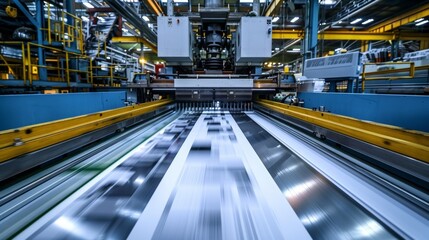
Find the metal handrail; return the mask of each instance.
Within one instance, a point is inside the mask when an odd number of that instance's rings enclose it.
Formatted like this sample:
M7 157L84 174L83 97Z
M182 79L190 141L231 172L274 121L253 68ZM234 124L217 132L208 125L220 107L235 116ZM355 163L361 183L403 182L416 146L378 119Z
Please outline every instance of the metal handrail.
M24 42L20 41L9 41L7 42L0 42L1 45L20 45L21 49L22 65L22 70L20 76L22 76L23 77L24 85L26 84L27 76L26 71L27 73L26 65L25 46ZM16 76L14 77L17 78L16 73L12 75ZM11 64L8 65L11 66ZM3 59L3 56L2 57Z
M92 84L93 83L92 66L91 62L89 58L78 53L71 52L53 47L41 45L29 42L27 45L27 53L28 65L29 69L33 69L34 67L39 68L44 68L48 70L57 70L57 79L63 79L64 76L68 86L70 86L70 73L83 73L87 75L87 81ZM65 68L59 65L59 59L53 59L58 62L57 66L41 65L31 63L32 58L31 49L33 47L42 48L46 50L49 50L56 53L56 54L60 53L64 55L63 59L65 62ZM75 69L70 69L69 63L71 59L87 59L90 64L87 71L83 70ZM30 86L33 82L33 73L29 70L29 76Z

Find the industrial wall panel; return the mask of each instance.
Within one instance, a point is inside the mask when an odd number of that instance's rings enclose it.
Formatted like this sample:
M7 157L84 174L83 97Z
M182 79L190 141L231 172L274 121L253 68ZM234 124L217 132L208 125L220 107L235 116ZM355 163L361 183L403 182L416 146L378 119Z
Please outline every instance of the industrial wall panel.
M65 94L43 94L21 95L0 95L0 130L4 130L46 122L107 110L123 107L126 96L124 91L118 92L79 93Z
M168 61L192 61L192 47L193 43L192 28L188 17L182 17L162 16L157 18L157 24L158 28L157 32L158 36L158 56Z
M318 93L302 92L297 96L304 101L304 107L309 108L316 108L323 106L328 111L337 114L348 116L359 119L397 126L407 129L429 132L429 126L428 122L429 116L429 97L425 96L405 95L366 94L338 93Z
M266 59L271 57L272 45L272 21L271 17L242 17L237 31L236 40L236 58L237 62L260 62Z

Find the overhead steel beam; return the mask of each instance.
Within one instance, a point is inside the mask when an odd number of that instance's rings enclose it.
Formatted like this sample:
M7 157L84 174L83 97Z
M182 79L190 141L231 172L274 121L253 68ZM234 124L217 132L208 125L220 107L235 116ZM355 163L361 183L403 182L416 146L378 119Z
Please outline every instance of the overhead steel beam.
M34 26L38 27L39 25L37 21L33 15L29 12L27 8L25 8L23 4L19 1L21 0L13 0L13 2L27 18Z
M278 9L281 5L281 3L284 1L282 0L273 0L269 5L265 13L265 16L273 16L273 15Z
M148 41L154 43L152 44L157 43L157 37L156 33L152 31L136 12L135 10L126 3L124 2L113 0L105 0L105 2L109 4L109 6L113 8L116 12L124 18L128 20L128 22L134 26L139 29L143 37Z
M149 48L155 53L157 53L157 46L152 43L146 40L145 38L136 36L124 36L120 37L114 37L111 39L112 43L141 43L148 47ZM143 52L143 49L142 50Z
M415 20L429 16L429 3L417 8L393 18L379 24L369 29L370 32L375 32L379 33L391 31L402 26L415 21Z
M157 16L161 16L165 15L162 8L161 7L157 1L153 0L146 0L146 1L154 12L155 12Z
M429 40L429 35L426 33L392 33L390 32L378 33L363 31L325 31L318 34L318 39L329 40L362 40L373 41L386 40L384 41L393 40L417 40L424 41ZM304 34L302 31L286 30L273 30L272 39L276 40L287 39L304 39Z

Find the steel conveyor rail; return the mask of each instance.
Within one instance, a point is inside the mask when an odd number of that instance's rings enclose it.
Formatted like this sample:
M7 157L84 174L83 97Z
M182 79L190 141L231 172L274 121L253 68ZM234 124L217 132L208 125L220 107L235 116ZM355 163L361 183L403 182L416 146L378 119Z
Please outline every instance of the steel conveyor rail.
M26 178L19 181L4 183L0 191L0 225L7 226L0 234L0 239L7 239L13 236L30 223L34 221L78 189L116 162L123 156L146 140L168 124L179 117L181 113L174 113L170 112L147 121L135 127L101 142L95 143L83 149L79 152L74 152L73 155L41 171L26 176Z
M150 139L132 150L106 169L100 167L111 161L109 155L96 154L94 163L78 164L82 169L74 167L66 173L87 184L78 189L72 180L68 189L59 184L48 194L35 194L30 190L8 206L4 205L0 212L12 213L16 209L17 214L9 223L12 227L26 212L20 212L19 204L24 200L28 203L34 201L25 211L32 213L31 208L42 208L36 212L41 217L16 236L17 239L78 238L88 239L111 238L126 239L247 239L251 238L270 239L307 239L311 238L334 239L396 239L401 238L424 239L429 233L428 199L421 196L411 197L412 192L383 175L378 175L355 159L277 121L252 112L231 114L226 111L187 112ZM57 193L63 201L51 209L40 203ZM52 182L48 181L40 187L49 189ZM128 141L121 141L122 146L116 145L111 148L125 147ZM60 182L61 178L52 178L53 182Z
M255 104L255 108L259 111L264 112L317 136L322 139L326 139L333 142L356 155L359 155L369 163L374 165L404 180L412 183L428 192L429 190L429 175L427 174L429 170L429 134L422 132L405 130L397 127L370 122L360 120L330 113L317 111L266 100L262 100Z
M397 127L370 122L360 120L325 112L314 111L310 109L303 108L289 105L267 100L259 100L258 104L268 109L285 115L290 116L308 123L349 136L392 151L429 163L429 134L422 132L405 130Z
M132 106L85 115L66 119L19 128L0 132L0 181L6 179L26 170L62 155L97 140L130 126L168 110L172 110L174 106L170 100L161 100Z
M429 221L429 193L416 189L411 185L407 185L361 161L307 135L269 116L249 113L245 116L237 116L236 120L274 179L287 198L307 229L314 238L330 239L367 237L371 239L401 238L424 239L429 232L427 225ZM365 225L370 223L374 226L373 230L366 229ZM395 236L381 236L385 233L383 228Z

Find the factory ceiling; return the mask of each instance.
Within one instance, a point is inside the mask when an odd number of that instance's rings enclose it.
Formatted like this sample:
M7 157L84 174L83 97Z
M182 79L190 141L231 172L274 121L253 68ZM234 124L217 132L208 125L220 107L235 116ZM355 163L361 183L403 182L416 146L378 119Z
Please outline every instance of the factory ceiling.
M321 35L325 32L330 34L334 31L348 31L382 32L429 33L429 6L429 0L319 0L319 30ZM155 44L156 28L156 17L166 13L166 0L76 0L74 4L76 15L80 16L87 24L91 14L95 15L98 19L107 20L116 16L123 16L122 33L118 33L116 28L116 35L129 36L138 36L143 35L145 39L151 41ZM305 14L305 0L269 0L261 2L261 14L273 16L274 31L296 31L299 37L303 33ZM300 56L301 43L300 39L278 38L273 40L273 61L288 62ZM349 40L325 40L322 35L319 40L320 55L339 47L351 50L360 48L362 42L351 35ZM175 0L174 5L174 14L197 17L200 8L204 7L204 0ZM224 6L230 9L230 15L238 17L249 13L252 9L253 0L224 0ZM157 57L152 48L129 42L114 44L135 54L139 54L143 51L149 59L156 61ZM63 0L45 0L45 3L50 3L53 8L61 10L63 6ZM35 0L20 0L25 2L30 12L35 12ZM25 21L21 18L11 22L25 27ZM132 11L139 19L133 19ZM1 18L2 26L6 20ZM1 6L0 14L5 9ZM382 43L390 43L383 39ZM229 20L234 21L233 16ZM1 32L5 29L1 27Z

